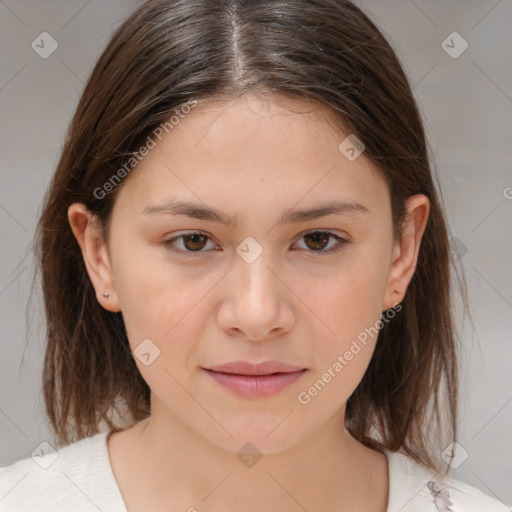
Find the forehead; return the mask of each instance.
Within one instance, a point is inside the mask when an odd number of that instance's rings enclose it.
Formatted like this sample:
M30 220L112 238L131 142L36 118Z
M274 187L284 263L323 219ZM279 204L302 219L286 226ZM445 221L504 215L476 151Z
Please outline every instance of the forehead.
M215 98L204 100L188 114L184 118L177 127L179 132L188 131L187 135L193 135L192 131L186 129L193 127L198 140L204 140L218 142L215 138L221 138L229 132L232 142L234 134L242 138L248 135L260 135L257 130L271 130L275 133L279 133L287 139L289 144L293 145L291 139L292 135L300 137L306 134L313 139L318 137L338 139L346 129L343 118L326 105L310 99L268 94L259 95L251 94L246 94L236 99L227 100L220 98ZM271 140L266 140L267 146Z
M349 134L343 131L342 121L327 106L299 99L247 96L229 101L209 101L201 103L182 116L179 121L155 146L131 174L119 192L120 200L142 211L149 202L170 195L205 201L211 204L217 200L225 206L238 203L248 208L252 202L274 204L313 200L319 195L338 194L357 196L361 201L374 202L386 195L387 188L380 173L364 153L354 161L348 160L340 151L339 146Z

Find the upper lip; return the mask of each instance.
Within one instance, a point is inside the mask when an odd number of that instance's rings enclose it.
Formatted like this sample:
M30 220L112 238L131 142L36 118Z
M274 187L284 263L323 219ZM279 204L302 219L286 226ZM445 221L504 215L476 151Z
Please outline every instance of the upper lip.
M305 369L290 364L278 361L268 361L258 364L254 364L243 361L238 361L207 368L207 369L212 371L226 373L244 375L267 375L275 373L287 373L299 371Z

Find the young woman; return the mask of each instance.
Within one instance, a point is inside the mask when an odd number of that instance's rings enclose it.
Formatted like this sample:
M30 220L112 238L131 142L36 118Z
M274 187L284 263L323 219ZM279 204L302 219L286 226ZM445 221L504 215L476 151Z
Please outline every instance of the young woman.
M0 469L1 510L201 511L437 511L504 511L508 508L473 487L447 477L444 462L458 455L452 449L457 433L457 375L455 335L451 315L450 264L446 222L430 165L420 114L397 56L372 22L353 4L344 0L224 0L150 0L137 9L116 32L95 67L78 106L59 163L45 199L37 240L48 327L43 384L48 416L60 447Z

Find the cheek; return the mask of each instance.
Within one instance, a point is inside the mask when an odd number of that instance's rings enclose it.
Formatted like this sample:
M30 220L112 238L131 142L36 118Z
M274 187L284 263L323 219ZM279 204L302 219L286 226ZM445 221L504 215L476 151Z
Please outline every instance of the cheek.
M127 330L130 346L138 369L143 378L153 392L166 402L170 410L177 411L182 407L189 407L190 403L180 384L188 381L190 369L189 362L200 329L201 315L207 315L204 310L205 302L201 300L210 286L200 286L178 278L152 279L153 274L139 272L124 289L125 294L123 308L123 316ZM141 287L145 288L143 292L138 291Z
M145 340L149 339L158 349L160 353L154 364L170 371L179 380L179 375L184 376L189 369L187 365L194 354L196 342L200 337L212 315L211 306L212 291L222 276L222 271L198 274L179 267L152 255L140 258L132 253L130 259L118 265L118 276L120 283L120 298L123 316L132 350L137 357L137 347ZM144 378L148 369L136 361ZM137 260L145 262L138 266ZM152 374L148 378L155 378Z
M355 258L351 264L334 269L320 280L301 279L297 295L304 298L303 302L315 313L318 318L326 339L332 339L333 343L346 341L357 335L364 328L375 323L382 311L382 300L385 287L385 268L375 259L361 258L357 262Z
M332 398L335 402L341 398L347 399L361 380L373 354L379 331L386 277L385 259L376 248L374 251L358 251L345 260L344 264L332 269L328 276L323 276L320 280L302 279L297 293L315 314L314 321L308 323L317 326L315 337L317 341L314 345L314 373L311 380L319 379L318 386L322 389L323 384L332 391L323 394L326 398L333 393ZM313 313L305 312L310 318Z
M368 265L363 264L339 273L327 280L313 292L308 292L307 304L314 304L311 308L321 320L315 321L318 327L314 345L312 371L309 379L304 384L297 397L298 406L305 409L307 413L317 417L329 417L348 399L360 382L371 360L379 332L380 306L379 287L375 286L375 274L368 272Z
M141 335L146 336L150 333L159 338L172 327L175 317L183 316L185 307L193 298L194 284L184 281L182 272L166 258L165 249L137 239L135 234L120 234L117 241L116 256L114 263L115 272L114 276L125 323L129 325ZM137 240L128 245L127 240ZM139 332L145 329L149 332Z

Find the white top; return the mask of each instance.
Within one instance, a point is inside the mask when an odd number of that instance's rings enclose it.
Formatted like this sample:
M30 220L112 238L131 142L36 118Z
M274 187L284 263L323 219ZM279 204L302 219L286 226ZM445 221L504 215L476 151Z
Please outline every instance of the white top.
M34 456L18 461L7 467L0 468L0 512L41 512L45 511L102 512L127 512L110 464L107 443L107 433L100 433L54 451L49 445L39 447ZM386 451L389 470L389 497L388 512L437 512L442 511L465 512L510 512L510 508L474 487L425 469L401 453Z

